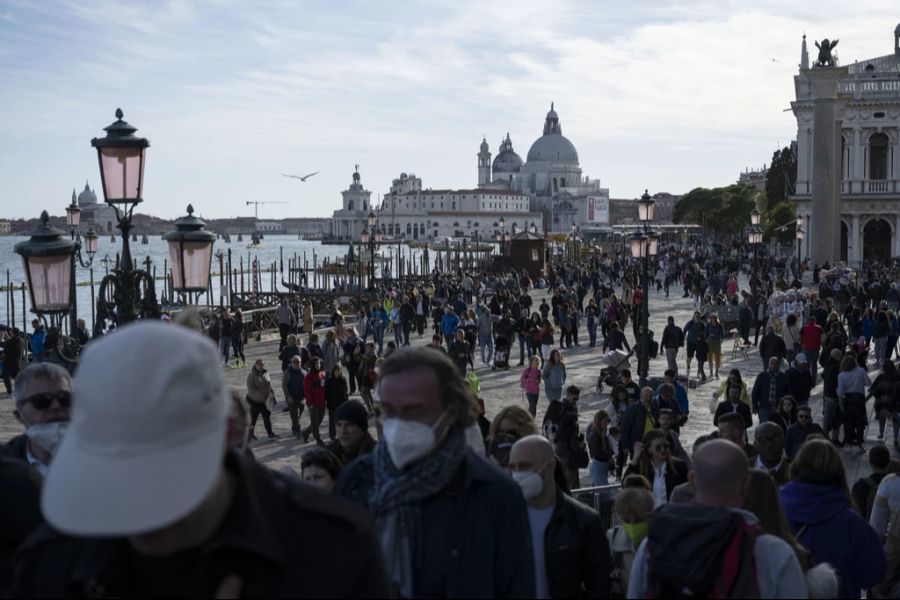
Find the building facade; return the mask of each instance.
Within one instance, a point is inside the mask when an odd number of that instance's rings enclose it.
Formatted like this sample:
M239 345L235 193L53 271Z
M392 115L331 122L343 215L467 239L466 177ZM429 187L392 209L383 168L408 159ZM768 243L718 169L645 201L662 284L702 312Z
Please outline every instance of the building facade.
M900 131L900 24L893 31L893 53L867 60L858 61L848 66L848 76L838 83L836 117L840 119L841 145L841 256L843 261L855 266L865 262L883 260L900 256ZM801 47L800 73L794 77L796 98L791 104L798 126L796 150L798 175L795 196L799 215L804 217L808 234L803 243L804 256L809 254L811 236L816 234L816 224L811 222L813 107L811 84L803 71L810 67L805 35Z
M337 241L358 241L362 232L366 226L368 214L376 207L371 205L371 192L363 187L359 170L356 165L349 188L342 192L342 205L341 209L334 211L330 228L330 239Z
M85 188L77 195L77 204L81 210L80 223L80 229L92 228L96 234L113 234L118 223L117 215L115 209L104 202L99 202L96 194L90 187L86 180ZM75 198L75 192L73 189L73 198Z

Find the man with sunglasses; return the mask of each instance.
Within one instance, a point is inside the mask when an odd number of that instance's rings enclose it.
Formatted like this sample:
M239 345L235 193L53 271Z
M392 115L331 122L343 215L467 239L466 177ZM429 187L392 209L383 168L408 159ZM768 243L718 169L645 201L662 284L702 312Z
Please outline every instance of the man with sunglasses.
M69 374L63 367L50 363L34 363L19 373L14 385L15 407L14 416L27 429L24 433L11 439L3 448L2 454L28 463L42 476L46 475L50 463L55 452L63 437L70 418L71 396L71 379Z

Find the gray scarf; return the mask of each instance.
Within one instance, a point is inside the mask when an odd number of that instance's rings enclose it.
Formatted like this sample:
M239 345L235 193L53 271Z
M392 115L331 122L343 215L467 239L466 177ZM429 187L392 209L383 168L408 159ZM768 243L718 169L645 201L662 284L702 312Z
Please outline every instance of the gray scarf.
M434 495L447 486L459 469L464 457L466 446L464 428L452 427L441 446L423 460L402 471L395 467L383 442L377 444L373 452L374 486L369 495L369 506L374 514L388 571L401 597L413 597L413 558L416 550L415 542L418 538L421 514L419 503L426 498Z

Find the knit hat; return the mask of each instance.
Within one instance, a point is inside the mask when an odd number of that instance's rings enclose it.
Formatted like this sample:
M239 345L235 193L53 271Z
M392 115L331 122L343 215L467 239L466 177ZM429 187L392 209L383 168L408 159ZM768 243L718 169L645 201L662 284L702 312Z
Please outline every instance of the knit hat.
M368 417L366 408L358 401L352 399L341 404L336 411L335 416L335 421L338 422L342 420L347 421L356 425L364 431L368 431Z

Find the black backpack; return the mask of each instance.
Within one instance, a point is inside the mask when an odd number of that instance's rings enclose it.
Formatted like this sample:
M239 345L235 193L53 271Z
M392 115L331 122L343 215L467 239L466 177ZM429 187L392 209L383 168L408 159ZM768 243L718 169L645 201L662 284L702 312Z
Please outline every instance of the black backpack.
M759 598L755 556L755 543L760 531L758 525L749 525L740 513L728 509L689 504L667 504L651 518L648 536L647 549L649 563L648 576L648 597L671 598L701 597L710 598Z

